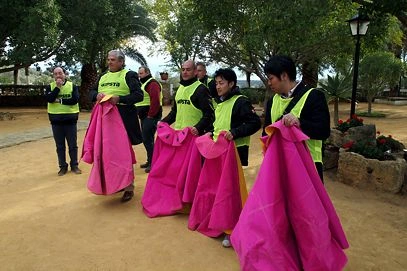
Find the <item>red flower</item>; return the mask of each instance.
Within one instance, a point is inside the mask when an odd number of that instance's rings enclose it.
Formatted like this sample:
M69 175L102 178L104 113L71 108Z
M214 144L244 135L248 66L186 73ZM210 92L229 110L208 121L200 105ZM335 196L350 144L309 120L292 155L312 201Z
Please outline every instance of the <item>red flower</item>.
M380 135L380 131L375 132L378 134L376 135Z
M353 114L352 117L352 119L357 119L357 115L355 114Z
M387 141L383 138L381 140L380 138L378 142L380 142L378 143L384 145L386 142Z
M350 119L347 119L346 122L349 123L350 121Z
M343 124L343 120L339 119L341 120L338 120L338 124L340 125Z
M354 143L353 141L350 141L346 143L343 145L343 149L344 148L348 149L352 147Z

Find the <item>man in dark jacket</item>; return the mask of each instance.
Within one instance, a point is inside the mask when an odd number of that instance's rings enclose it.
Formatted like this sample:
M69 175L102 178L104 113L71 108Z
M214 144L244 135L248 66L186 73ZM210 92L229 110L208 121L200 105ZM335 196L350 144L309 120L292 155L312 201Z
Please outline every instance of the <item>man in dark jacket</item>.
M160 83L152 77L149 67L143 66L139 68L138 73L140 80L141 84L141 88L144 94L144 100L136 104L137 109L139 118L140 117L143 142L147 153L147 162L139 167L146 169L145 170L146 173L150 172L153 152L154 146L154 136L157 129L157 122L161 119L162 115L162 88Z
M62 176L66 174L68 170L68 165L66 161L66 150L65 139L68 144L71 170L76 174L81 174L81 171L78 167L78 157L77 134L77 124L79 112L79 107L78 103L79 97L78 87L72 84L72 82L66 80L66 76L64 70L60 67L55 67L53 73L54 81L47 87L45 96L48 103L47 109L50 122L52 126L53 136L56 144L56 148L60 171L59 169L58 176Z
M92 101L101 101L105 95L112 95L108 102L116 105L123 121L124 126L127 132L129 138L132 145L136 145L142 143L142 137L135 104L143 100L143 93L140 87L140 83L136 72L125 69L125 55L120 50L113 50L108 53L108 62L109 70L101 76L95 86L91 90L89 94ZM124 193L122 198L122 202L129 201L134 195L134 185L132 184L124 189Z
M237 82L237 77L235 72L231 69L218 69L214 75L218 98L216 98L217 106L216 105L215 116L213 137L215 141L223 130L227 132L224 135L227 140L233 140L235 143L242 166L248 166L248 159L250 140L250 136L257 132L261 127L261 122L259 116L256 114L252 105L248 98L240 93L239 88L236 84ZM229 234L226 234L221 244L225 247L230 247Z
M208 88L198 80L196 76L197 72L197 68L194 61L190 60L183 62L180 85L176 94L174 104L169 113L162 121L170 124L174 123L174 128L180 130L186 127L192 127L191 132L196 135L201 135L208 131L212 130L212 125L214 118L214 112Z
M292 59L286 56L273 56L266 64L264 70L268 78L268 85L276 94L267 102L264 127L266 127L272 123L281 119L286 126L291 126L295 125L299 127L303 133L310 137L307 144L321 179L323 182L322 149L322 142L330 136L330 119L329 110L325 96L320 90L306 86L301 82L296 82L296 68Z

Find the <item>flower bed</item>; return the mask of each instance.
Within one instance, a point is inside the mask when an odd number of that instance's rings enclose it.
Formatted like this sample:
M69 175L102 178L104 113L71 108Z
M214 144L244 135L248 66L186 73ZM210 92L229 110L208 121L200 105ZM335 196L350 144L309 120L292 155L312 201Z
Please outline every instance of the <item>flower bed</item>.
M407 186L407 163L403 156L404 145L392 137L391 135L385 136L376 131L375 125L364 125L363 120L355 115L345 122L340 120L337 127L331 130L331 136L327 141L324 162L325 168L331 168L337 166L337 180L341 182L362 188L367 188L389 192L396 193L406 190L403 186ZM337 158L336 162L332 157ZM334 152L337 152L336 156Z

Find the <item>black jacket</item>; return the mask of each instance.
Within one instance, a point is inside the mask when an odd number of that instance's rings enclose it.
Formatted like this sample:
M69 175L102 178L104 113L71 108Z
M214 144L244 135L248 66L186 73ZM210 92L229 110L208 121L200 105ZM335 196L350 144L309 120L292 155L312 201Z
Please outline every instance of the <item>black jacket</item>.
M134 104L143 100L144 95L141 88L137 73L133 71L127 71L125 78L126 84L129 86L130 94L123 96L119 96L119 104L116 105L120 114L132 145L136 145L142 143L142 138L138 116L136 106ZM100 77L96 83L89 92L89 96L92 102L96 102L96 97L98 93L98 89Z
M70 124L76 124L77 122L79 113L61 114L52 114L48 113L49 119L51 123L51 124L55 125ZM66 105L74 105L78 103L79 99L79 91L77 86L73 84L73 89L71 98L64 98L59 100L61 100L61 104ZM56 99L57 98L60 91L59 87L55 87L52 91L50 86L49 84L46 88L45 97L47 102L49 103L53 103ZM64 86L66 82L65 80L64 84Z
M231 127L230 131L235 139L252 135L258 131L261 127L261 122L259 116L255 112L253 107L249 99L245 96L240 96L236 101L233 107L232 112L231 123ZM239 87L235 87L227 96L223 98L219 97L215 98L217 103L221 103L228 100L236 95L241 95Z
M200 110L201 110L203 115L200 121L194 126L198 131L200 135L201 135L209 131L213 130L214 112L210 94L208 88L203 84L202 84L196 88L194 93L191 97L191 101L194 106ZM177 107L176 103L174 103L168 115L161 121L171 124L175 122L177 111ZM198 80L194 78L186 81L182 80L179 83L185 87L191 85Z
M300 129L308 136L312 139L319 140L325 140L329 137L330 133L330 117L328 105L325 96L323 92L317 89L313 89L308 96L300 115L299 119L300 123ZM273 99L272 97L267 103L266 107L264 129L263 127L263 135L265 126L266 127L271 124L271 110ZM294 91L292 96L301 95L308 91L311 88L306 86L301 82Z

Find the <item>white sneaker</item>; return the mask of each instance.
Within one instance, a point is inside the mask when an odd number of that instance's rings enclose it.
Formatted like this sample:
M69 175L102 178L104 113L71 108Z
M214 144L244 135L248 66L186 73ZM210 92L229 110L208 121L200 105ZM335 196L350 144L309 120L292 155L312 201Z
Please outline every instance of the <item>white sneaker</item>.
M231 235L226 234L223 241L222 242L222 246L226 248L227 248L231 247L230 236Z

